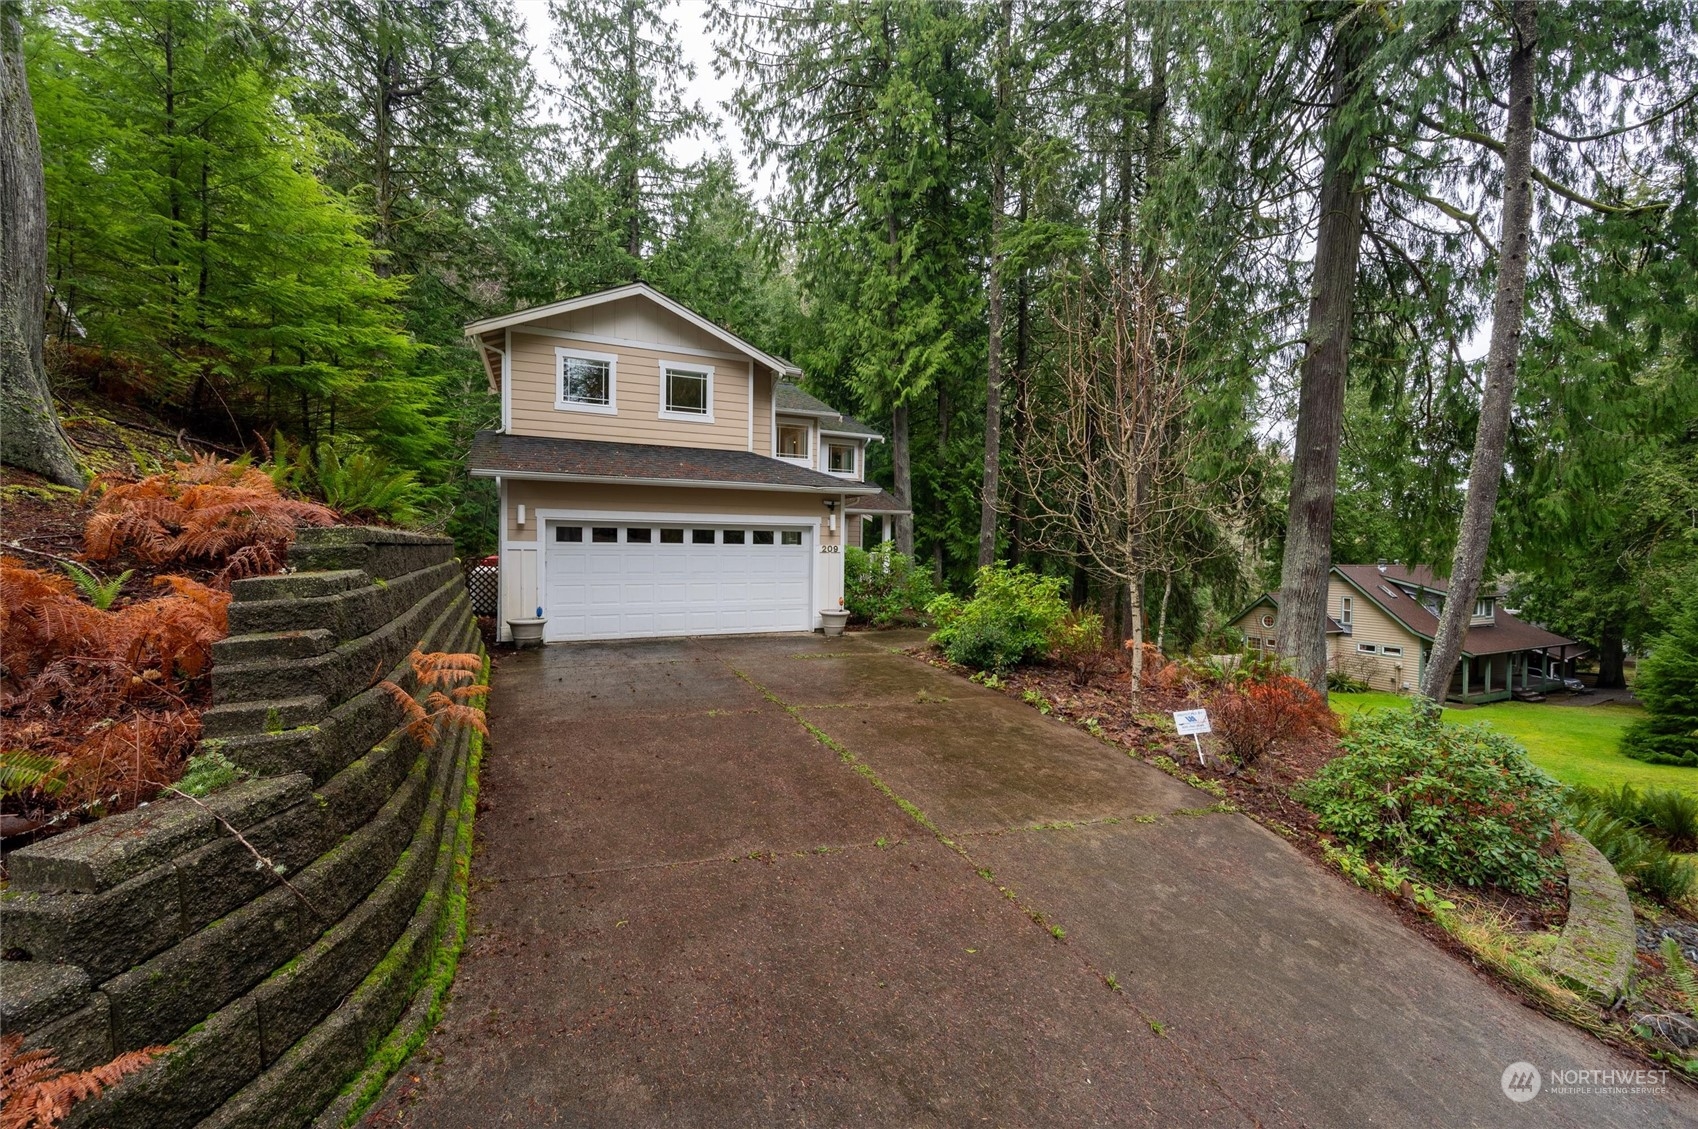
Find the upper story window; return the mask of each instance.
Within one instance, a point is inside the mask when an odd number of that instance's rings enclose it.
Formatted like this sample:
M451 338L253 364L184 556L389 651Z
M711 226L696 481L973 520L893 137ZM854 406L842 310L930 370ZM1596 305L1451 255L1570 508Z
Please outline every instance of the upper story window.
M1339 622L1340 626L1349 629L1352 625L1352 598L1344 595L1341 599Z
M853 444L833 442L827 445L828 465L830 472L837 474L855 474L857 470L856 448Z
M1493 618L1493 600L1489 598L1478 599L1474 611L1474 618L1479 619L1488 619Z
M781 458L804 459L809 458L809 430L805 425L795 424L782 424L777 428L778 454Z
M662 400L660 414L662 418L712 422L713 367L708 366L673 364L662 362L661 367Z
M556 409L613 414L616 410L616 379L617 359L615 355L556 347Z

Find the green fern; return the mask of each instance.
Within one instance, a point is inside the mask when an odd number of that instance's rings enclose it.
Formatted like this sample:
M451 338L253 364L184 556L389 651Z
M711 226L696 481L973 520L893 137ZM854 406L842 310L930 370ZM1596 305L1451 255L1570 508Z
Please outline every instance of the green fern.
M1698 1019L1698 977L1689 966L1679 945L1672 936L1664 936L1661 948L1664 960L1671 977L1683 995L1688 1010L1694 1019Z
M97 574L71 561L60 561L61 566L92 605L99 610L109 610L120 594L123 586L134 574L135 569L126 570L115 578L103 581Z
M0 798L9 798L36 787L49 794L56 793L65 786L65 781L57 776L61 763L53 757L18 750L0 752Z

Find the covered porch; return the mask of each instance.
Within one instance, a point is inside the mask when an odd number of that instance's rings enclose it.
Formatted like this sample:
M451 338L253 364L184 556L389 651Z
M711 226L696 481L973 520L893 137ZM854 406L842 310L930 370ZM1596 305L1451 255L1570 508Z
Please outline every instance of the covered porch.
M1534 648L1490 654L1463 654L1447 692L1447 701L1476 705L1507 700L1519 696L1540 694L1563 689L1563 678L1572 676L1573 660L1584 649L1576 644L1542 648Z

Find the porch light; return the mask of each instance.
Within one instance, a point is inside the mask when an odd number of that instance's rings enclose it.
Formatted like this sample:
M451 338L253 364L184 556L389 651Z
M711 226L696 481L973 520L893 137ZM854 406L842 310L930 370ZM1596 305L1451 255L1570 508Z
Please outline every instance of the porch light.
M516 519L518 527L524 527L526 523L526 509L525 504L521 503L517 505L517 514Z
M837 500L833 499L825 499L824 504L828 511L828 528L834 535L837 531L837 516L836 511L838 504Z

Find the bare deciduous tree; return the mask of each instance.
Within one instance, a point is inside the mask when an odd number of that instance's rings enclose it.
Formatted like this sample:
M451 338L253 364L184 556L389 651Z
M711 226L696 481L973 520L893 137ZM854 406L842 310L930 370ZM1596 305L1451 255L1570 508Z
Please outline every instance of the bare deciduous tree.
M1209 507L1208 494L1189 474L1202 435L1185 425L1200 390L1198 375L1188 363L1190 326L1195 314L1184 297L1163 290L1156 276L1127 266L1109 275L1081 274L1056 304L1057 359L1045 401L1034 408L1045 420L1018 439L1017 458L1033 518L1035 542L1063 554L1083 550L1095 572L1128 589L1133 696L1142 691L1144 627L1143 590L1147 576L1171 574L1180 533Z

